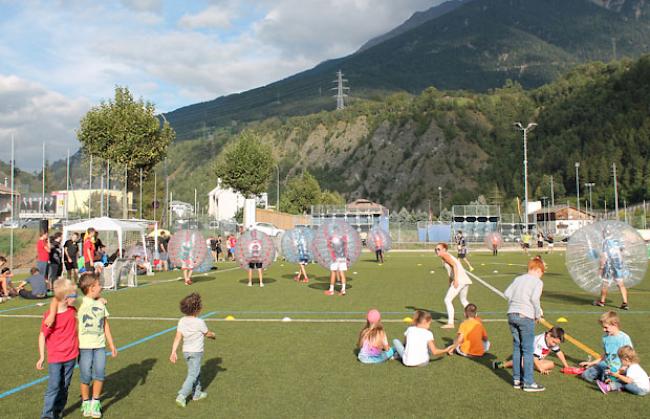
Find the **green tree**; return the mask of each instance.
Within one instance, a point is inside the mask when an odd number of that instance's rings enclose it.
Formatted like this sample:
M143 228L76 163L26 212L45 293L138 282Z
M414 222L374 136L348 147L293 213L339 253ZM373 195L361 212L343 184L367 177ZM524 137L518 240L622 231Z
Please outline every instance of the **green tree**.
M79 140L85 153L107 160L117 165L116 170L123 171L125 166L132 173L129 177L129 185L134 186L137 182L141 168L145 176L159 162L165 157L167 148L175 138L175 132L166 121L161 125L155 114L155 106L150 102L140 99L135 101L128 88L117 86L113 100L104 101L99 105L94 107L82 118L77 134Z
M310 207L321 202L322 192L319 184L315 177L306 171L289 179L284 192L281 197L281 208L286 212L293 214L301 214L309 211Z
M320 200L320 205L345 205L345 199L339 192L335 191L324 190L321 195Z
M225 186L230 187L241 193L248 198L252 198L266 191L271 176L275 166L275 161L270 147L262 143L259 136L249 131L244 131L235 142L230 145L223 153L223 158L217 163L216 174L223 182Z

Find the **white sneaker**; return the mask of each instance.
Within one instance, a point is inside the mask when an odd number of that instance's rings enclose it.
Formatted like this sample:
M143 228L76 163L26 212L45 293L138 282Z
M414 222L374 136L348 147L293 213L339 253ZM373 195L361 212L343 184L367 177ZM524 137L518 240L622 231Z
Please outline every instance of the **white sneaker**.
M208 394L205 392L200 392L198 396L196 395L193 396L192 400L195 401L201 400L207 398Z
M252 283L249 282L247 285L248 287L252 287Z
M260 287L264 287L264 283L262 283L261 282Z

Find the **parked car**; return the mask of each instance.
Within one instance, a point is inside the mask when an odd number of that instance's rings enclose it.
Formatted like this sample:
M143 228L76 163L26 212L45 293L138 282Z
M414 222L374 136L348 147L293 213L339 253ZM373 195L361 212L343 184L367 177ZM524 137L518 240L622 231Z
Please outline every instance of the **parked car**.
M282 235L285 231L281 229L277 228L277 227L270 223L260 222L258 222L250 228L262 232L270 236L275 237Z

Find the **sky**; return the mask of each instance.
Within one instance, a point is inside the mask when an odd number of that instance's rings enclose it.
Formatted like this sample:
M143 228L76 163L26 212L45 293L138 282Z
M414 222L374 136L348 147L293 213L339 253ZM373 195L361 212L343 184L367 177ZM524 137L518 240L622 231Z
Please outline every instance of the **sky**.
M261 86L310 68L323 61L352 53L368 40L397 26L417 11L428 9L442 0L163 0L0 0L0 160L9 161L11 136L15 139L16 163L21 169L31 171L40 168L43 142L49 162L64 158L67 152L74 153L79 147L75 132L83 115L93 106L111 97L116 85L128 87L135 96L153 102L159 112L168 112L180 107Z

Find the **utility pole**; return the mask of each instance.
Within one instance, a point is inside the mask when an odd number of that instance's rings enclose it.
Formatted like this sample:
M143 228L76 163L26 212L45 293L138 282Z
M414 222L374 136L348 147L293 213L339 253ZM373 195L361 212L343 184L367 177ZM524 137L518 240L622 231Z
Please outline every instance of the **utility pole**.
M580 224L581 213L580 215L580 198L579 177L579 171L580 163L576 161L575 165L576 175L576 181L577 201L576 199L577 205L578 219Z
M593 216L593 208L592 193L592 189L595 185L595 183L591 182L587 183L585 183L585 188L586 186L589 190L589 209Z
M441 219L442 203L442 187L440 186L438 186L439 198L439 217L438 215L439 220Z
M525 128L521 122L516 122L515 127L523 133L523 146L524 158L523 162L524 168L524 196L525 230L528 231L528 183L527 181L528 175L527 144L527 135L530 130L534 129L538 125L535 123L529 123Z
M618 195L617 176L616 165L617 164L613 163L613 176L614 180L615 210L615 218L618 222L619 220L619 204Z
M333 81L337 86L331 89L337 91L335 96L337 103L336 109L339 110L345 109L345 99L349 96L344 92L349 91L349 87L343 85L349 81L343 78L343 74L340 69L337 73L337 79Z
M553 176L550 176L550 183L551 201L551 207L554 207L554 183Z

